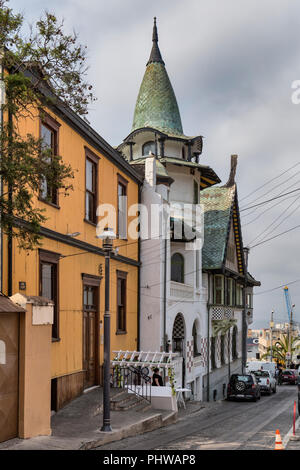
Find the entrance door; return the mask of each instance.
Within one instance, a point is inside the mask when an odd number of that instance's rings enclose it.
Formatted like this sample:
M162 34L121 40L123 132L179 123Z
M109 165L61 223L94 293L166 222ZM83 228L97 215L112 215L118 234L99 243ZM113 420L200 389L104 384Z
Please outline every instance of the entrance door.
M98 383L98 380L96 371L97 369L98 360L97 356L98 352L97 321L97 298L98 288L93 286L84 285L84 300L83 323L83 369L85 373L84 382L84 388L88 388Z
M18 376L19 336L19 313L0 313L0 442L17 437L18 433Z

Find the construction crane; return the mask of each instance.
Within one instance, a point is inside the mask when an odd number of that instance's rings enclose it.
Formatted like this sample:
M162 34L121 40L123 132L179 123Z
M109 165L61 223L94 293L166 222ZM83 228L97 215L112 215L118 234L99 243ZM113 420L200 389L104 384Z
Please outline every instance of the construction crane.
M286 285L284 288L284 292L286 304L288 316L289 322L291 322L292 312L292 307L291 300L288 288Z
M288 339L288 352L287 356L288 366L289 368L292 357L291 350L292 329L293 325L293 309L295 305L291 303L291 300L288 288L286 285L284 288L284 292L287 310L289 322Z

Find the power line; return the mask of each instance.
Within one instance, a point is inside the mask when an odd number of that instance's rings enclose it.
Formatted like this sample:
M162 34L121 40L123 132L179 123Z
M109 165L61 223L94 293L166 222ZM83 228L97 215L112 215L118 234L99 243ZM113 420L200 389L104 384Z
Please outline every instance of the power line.
M265 183L254 190L247 195L242 198L241 201L249 197L253 194L269 184L270 183L274 181L279 178L286 173L300 164L300 162L297 163L283 172L278 175Z
M271 224L269 224L267 228L262 231L262 232L249 242L249 245L259 238L265 233L266 233L266 237L270 232L270 227L272 227L289 209L291 207L299 200L300 196L297 196L297 198L282 212L280 214ZM281 220L281 222L275 226L272 230L274 231L286 220L297 211L300 206L300 205L297 205L295 209L289 214Z
M276 189L277 189L277 185L276 187L267 191L252 201L247 204L252 204L266 195L271 193L272 192ZM300 170L291 176L281 183L281 187L282 186L287 182L290 182L291 180L292 179L300 173ZM292 187L299 183L300 182L299 180L290 185L288 185L288 188L284 188L279 194L282 194L287 189Z
M258 210L258 207L254 208L250 213L246 214L243 214L242 217L243 218L247 217L254 213ZM293 188L296 184L300 183L300 180L297 180L296 182L290 185L289 184L289 189ZM270 209L267 209L267 210L260 214L257 218L253 219L253 221L249 222L249 224L256 220L265 212ZM283 189L282 191L277 194L280 195L286 191L286 189ZM271 207L275 207L276 203L274 206ZM255 202L255 201L256 200L252 201ZM243 225L248 225L246 224L245 224ZM287 197L286 199L288 199Z
M300 227L300 224L296 226L291 228L291 229L285 231L261 242L255 245L248 247L251 249L267 242L276 238L292 231Z
M297 195L291 195L293 196L289 196L284 199L280 200L282 201L277 202L270 207L267 208L256 217L249 222L245 223L242 223L243 228L244 227L251 224L257 220L263 215L267 212L276 207L283 202L290 199L296 198L299 196ZM249 214L245 214L247 215L245 216L250 215L258 209L254 209L254 211Z
M288 283L283 284L277 287L273 288L260 292L253 294L254 295L262 295L266 293L272 292L274 291L282 288L289 285L300 282L300 279L298 279L293 281L292 281Z
M270 199L265 201L263 201L255 205L247 207L240 209L240 212L242 212L246 210L248 210L255 207L259 207L260 206L268 203L285 196L291 194L300 190L300 188L298 188L294 190L283 194L281 194Z

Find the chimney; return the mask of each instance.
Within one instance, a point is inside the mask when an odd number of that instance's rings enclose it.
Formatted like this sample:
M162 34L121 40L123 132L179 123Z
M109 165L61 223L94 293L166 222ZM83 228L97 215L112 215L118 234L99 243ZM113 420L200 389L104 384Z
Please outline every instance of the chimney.
M156 184L156 159L154 155L152 154L150 155L145 160L145 179L148 183L151 186L155 188Z
M225 186L229 187L234 185L235 184L235 180L237 164L238 155L231 155L231 166L229 178Z
M244 247L243 250L244 256L244 260L246 272L247 274L248 266L248 260L250 248L248 247Z

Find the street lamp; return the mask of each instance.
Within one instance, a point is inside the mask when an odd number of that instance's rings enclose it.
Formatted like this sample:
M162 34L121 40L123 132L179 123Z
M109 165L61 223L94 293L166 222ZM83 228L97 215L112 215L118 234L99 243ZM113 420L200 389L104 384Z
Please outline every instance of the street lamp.
M103 389L103 425L100 431L107 432L111 432L112 430L110 422L110 309L109 300L110 292L109 288L110 278L110 254L113 248L113 240L117 237L111 228L105 228L101 235L96 237L103 240L102 246L105 253L105 302L104 325L104 358Z

